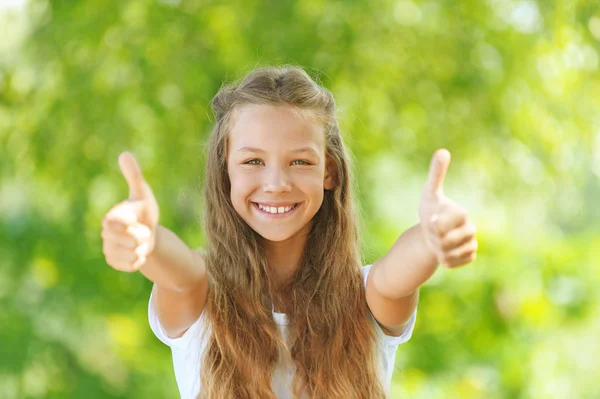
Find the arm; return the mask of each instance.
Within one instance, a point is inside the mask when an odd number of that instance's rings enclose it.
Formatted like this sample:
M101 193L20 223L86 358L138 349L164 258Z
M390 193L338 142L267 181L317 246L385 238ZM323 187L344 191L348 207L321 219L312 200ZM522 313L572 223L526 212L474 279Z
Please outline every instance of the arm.
M187 246L181 239L171 231L158 225L156 236L156 245L144 264L139 270L142 274L155 283L153 290L153 301L159 320L169 337L173 338L181 336L198 318L202 312L206 303L208 295L208 280L204 261L201 255Z
M135 158L130 152L123 152L119 157L119 166L129 186L129 199L118 204L109 210L102 221L102 232L103 250L107 263L116 270L127 272L141 271L147 278L155 283L153 290L153 303L160 321L169 337L177 337L187 330L200 315L206 303L208 292L207 274L203 257L189 248L171 231L159 225L159 206L150 187L146 182Z
M428 180L424 188L419 208L420 223L414 226L401 235L388 253L373 264L368 277L366 292L366 299L372 314L388 335L401 335L405 328L418 303L419 287L433 275L440 264L450 268L464 265L474 260L477 247L475 226L467 220L467 212L442 194L442 184L450 162L450 155L446 150L436 151L431 164Z
M374 317L388 335L399 336L403 331L418 303L419 293L419 287L433 275L438 267L437 259L427 246L423 237L420 225L415 225L400 236L389 252L374 263L367 278L366 299L369 307Z

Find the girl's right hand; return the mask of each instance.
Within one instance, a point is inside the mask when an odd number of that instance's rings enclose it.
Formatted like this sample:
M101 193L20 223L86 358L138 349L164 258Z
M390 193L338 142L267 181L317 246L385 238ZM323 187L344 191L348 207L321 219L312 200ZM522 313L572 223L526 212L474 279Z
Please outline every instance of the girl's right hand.
M145 264L147 258L155 248L156 242L156 235L159 217L159 208L151 189L144 179L134 156L128 152L122 152L119 157L120 168L129 186L129 199L117 204L108 211L102 221L102 230L103 252L107 263L113 268L120 271L131 272L136 271Z

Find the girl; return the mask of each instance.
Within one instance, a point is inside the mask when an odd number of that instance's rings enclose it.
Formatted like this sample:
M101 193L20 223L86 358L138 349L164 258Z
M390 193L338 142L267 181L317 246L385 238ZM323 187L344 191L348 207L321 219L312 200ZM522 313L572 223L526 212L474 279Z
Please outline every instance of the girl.
M443 195L442 184L449 162L449 153L443 149L435 153L419 207L420 223L402 234L389 252L371 266L361 267L355 210L350 189L351 178L348 157L341 138L335 114L335 102L330 92L316 84L302 69L295 67L255 69L239 85L222 87L211 103L217 120L210 138L206 168L204 231L208 240L204 254L189 249L176 235L158 224L159 207L132 154L122 153L118 161L130 189L130 199L114 206L103 219L103 250L108 264L119 271L139 271L154 283L149 306L150 326L159 339L171 347L177 384L182 398L385 398L392 376L396 347L410 338L415 324L419 287L434 273L439 263L452 268L473 261L477 245L474 227L463 210Z

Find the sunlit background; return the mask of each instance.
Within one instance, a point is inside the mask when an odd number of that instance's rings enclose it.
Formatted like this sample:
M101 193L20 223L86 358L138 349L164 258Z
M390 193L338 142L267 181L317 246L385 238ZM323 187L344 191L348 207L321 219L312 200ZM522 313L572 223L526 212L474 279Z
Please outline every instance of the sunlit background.
M438 147L449 148L453 157L445 187L447 195L469 210L479 232L480 251L474 264L455 270L440 270L422 289L414 338L399 348L390 398L599 398L600 276L600 3L594 0L368 1L244 1L176 0L82 1L0 0L0 398L175 398L177 394L169 350L152 335L146 317L151 283L141 275L116 272L104 262L100 237L102 217L110 207L128 197L127 186L118 168L117 155L126 149L134 153L161 206L161 222L195 249L204 243L200 227L203 145L212 124L209 102L223 82L239 78L259 65L300 64L335 95L345 140L353 155L360 203L365 265L385 253L404 230L417 222L417 206L431 156Z

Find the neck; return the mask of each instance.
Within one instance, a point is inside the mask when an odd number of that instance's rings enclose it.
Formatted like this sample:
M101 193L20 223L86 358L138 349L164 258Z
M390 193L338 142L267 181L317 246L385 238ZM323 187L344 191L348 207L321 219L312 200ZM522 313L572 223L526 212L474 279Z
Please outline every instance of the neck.
M298 243L285 241L286 242L269 242L265 243L266 252L270 271L275 288L279 288L291 279L296 273L300 265L304 245L298 245Z
M300 231L291 237L283 241L274 241L264 240L263 242L272 279L274 285L273 289L276 291L290 281L296 273L300 266L310 227L310 223Z

